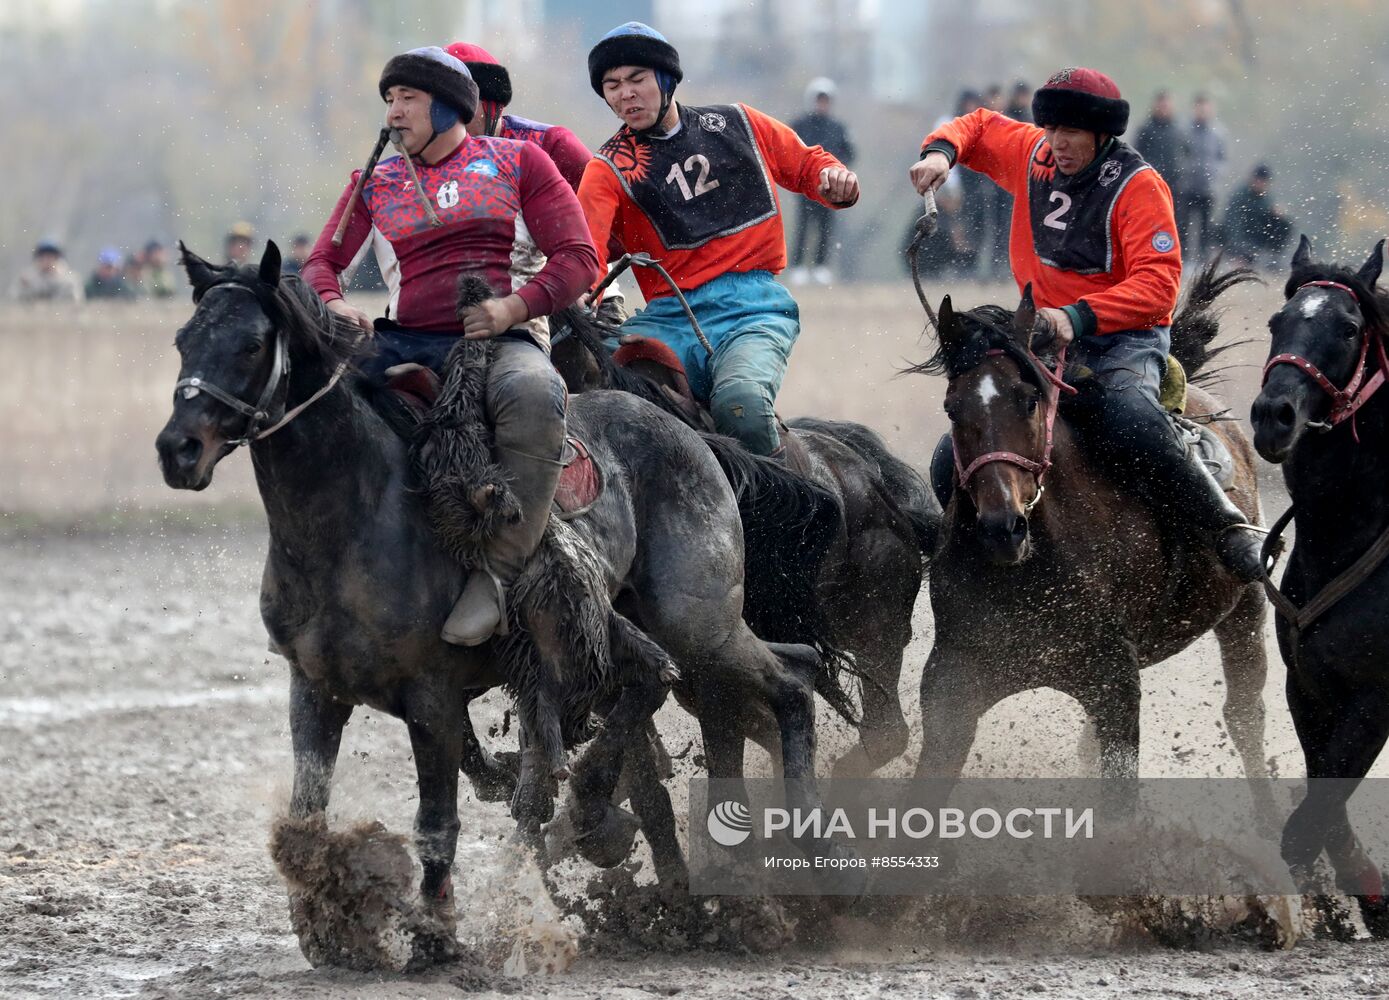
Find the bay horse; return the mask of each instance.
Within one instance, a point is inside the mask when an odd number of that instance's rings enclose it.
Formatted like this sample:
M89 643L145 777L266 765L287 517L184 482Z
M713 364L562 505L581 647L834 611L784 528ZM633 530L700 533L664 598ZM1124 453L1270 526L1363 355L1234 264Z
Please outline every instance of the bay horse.
M1389 501L1389 393L1376 392L1389 374L1384 341L1389 334L1389 295L1375 287L1382 270L1384 240L1380 241L1360 269L1314 262L1305 236L1294 254L1283 307L1270 319L1271 341L1262 390L1251 408L1255 447L1265 459L1281 466L1292 505L1278 527L1295 515L1296 539L1274 600L1279 648L1287 667L1287 699L1310 778L1307 796L1292 813L1283 829L1282 852L1294 875L1305 884L1323 849L1334 866L1338 888L1356 897L1366 925L1375 937L1389 937L1389 912L1382 874L1360 844L1349 822L1346 804L1381 752L1389 735L1389 639L1385 626L1389 603Z
M1177 531L1164 531L1147 506L1118 485L1082 446L1069 403L1059 411L1061 375L1033 354L1029 344L1036 313L1029 285L1016 312L993 305L956 313L947 295L938 313L938 352L917 370L948 377L944 406L951 423L957 469L969 469L961 487L959 472L928 567L936 634L920 683L923 743L916 776L956 780L965 764L980 719L995 703L1024 690L1052 687L1078 702L1095 727L1102 778L1138 778L1141 669L1162 662L1213 629L1218 640L1227 689L1223 715L1248 778L1262 828L1278 828L1263 751L1265 658L1262 635L1266 604L1258 584L1243 585L1224 569L1209 547ZM1193 376L1199 371L1218 327L1211 305L1225 289L1249 277L1247 270L1216 277L1213 264L1200 275L1172 325L1173 354ZM1235 422L1211 423L1235 461L1233 500L1253 523L1260 516L1252 450ZM1221 407L1210 394L1190 386L1187 415L1198 421L1217 415ZM1132 780L1108 787L1114 806L1126 809L1137 789Z
M247 443L267 520L270 544L261 589L261 613L274 647L288 659L294 774L290 813L299 818L325 810L342 732L356 704L403 719L408 728L420 786L414 838L423 868L421 897L450 929L454 920L450 873L458 836L457 787L460 764L484 767L467 712L468 701L500 682L485 646L471 649L445 644L439 631L464 583L464 569L445 553L431 529L412 470L408 445L370 401L371 389L350 365L362 347L334 323L319 297L296 276L281 276L279 250L270 242L258 267L216 266L183 248L196 308L175 339L182 363L171 416L155 442L165 482L174 489L207 489L218 462ZM706 442L679 421L624 393L592 393L572 402L568 424L606 471L604 493L571 527L598 554L612 596L680 666L677 694L699 719L710 775L741 778L744 730L757 728L777 733L788 805L817 808L813 690L820 660L809 647L762 642L743 621L743 534L737 498ZM662 884L688 883L668 796L648 784L634 796ZM640 778L655 780L654 748L642 737L617 752ZM788 474L772 461L750 462L759 490Z
M800 604L817 603L824 621L812 622L785 600L784 587L749 585L747 619L760 637L785 642L828 643L827 653L847 656L860 683L860 711L856 719L830 690L821 692L857 730L858 742L833 762L832 778L865 777L906 751L909 735L898 689L904 651L912 636L912 614L923 580L923 553L939 522L940 506L919 473L891 453L882 438L868 427L853 422L803 418L788 422L787 462L835 497L843 513L809 595L797 595ZM553 347L553 361L573 394L615 388L647 400L694 427L713 426L685 391L683 375L666 366L642 360L618 365L608 344L622 330L576 307L562 313L563 332ZM761 543L757 564L777 560L781 538ZM726 451L718 457L731 474Z

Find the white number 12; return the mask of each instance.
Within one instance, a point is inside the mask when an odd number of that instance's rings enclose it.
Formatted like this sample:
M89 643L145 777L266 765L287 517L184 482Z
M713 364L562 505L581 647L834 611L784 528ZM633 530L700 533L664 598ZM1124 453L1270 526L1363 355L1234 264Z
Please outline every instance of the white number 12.
M720 183L717 179L709 182L708 177L711 168L708 159L701 154L693 154L683 163L683 172L680 164L673 164L665 182L677 184L685 201L687 201L718 188ZM692 192L684 172L692 171L697 165L700 169Z

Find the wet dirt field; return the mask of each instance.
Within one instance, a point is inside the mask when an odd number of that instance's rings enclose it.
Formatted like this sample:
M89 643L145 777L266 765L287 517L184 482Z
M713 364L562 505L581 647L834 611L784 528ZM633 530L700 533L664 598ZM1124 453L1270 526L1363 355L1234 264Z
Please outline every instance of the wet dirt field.
M491 962L404 976L310 969L290 929L285 890L266 850L272 824L286 805L291 774L284 662L266 651L256 600L265 537L259 517L202 505L157 514L125 509L116 523L79 503L64 518L6 517L0 546L0 997L101 996L450 997L488 993L564 997L1012 997L1035 996L1340 997L1389 995L1389 948L1381 943L1304 941L1287 953L1231 943L1206 951L1171 951L1118 933L1076 900L935 901L952 919L870 904L803 928L802 941L768 957L581 944L578 958L560 975L536 973L532 956L562 930L529 865L511 848L505 806L460 797L462 832L455 876L462 940ZM784 398L786 412L855 417L882 429L903 454L920 466L940 427L939 387L927 380L885 381L893 362L912 356L917 314L896 287L890 312L867 293L806 295L806 329ZM1223 690L1213 641L1207 637L1170 662L1144 672L1142 772L1145 776L1238 775L1240 766L1219 719ZM415 776L403 725L360 709L347 728L329 815L335 828L367 819L408 834L415 806ZM986 719L969 766L972 774L1058 774L1072 769L1081 713L1060 695L1038 691L1003 702ZM1284 672L1270 637L1266 753L1283 777L1302 772L1281 690ZM149 444L167 412L162 401L129 425L130 454L108 460L148 498L157 479ZM910 718L916 716L915 687L932 633L924 594L901 686ZM505 699L496 692L473 705L474 724L490 746L500 745ZM1230 322L1231 332L1257 333L1275 298L1262 291L1242 299ZM659 719L671 750L684 750L695 730L669 705ZM244 510L249 500L243 468L222 481L222 503ZM1241 370L1227 393L1238 412L1246 413L1254 376ZM832 755L846 731L821 711L822 758ZM167 377L168 359L131 362L154 383ZM683 826L688 757L671 785ZM501 961L517 941L532 959L525 972ZM590 873L571 865L559 880L577 892ZM1276 492L1265 495L1266 511L1280 512L1285 502ZM908 774L914 748L887 773ZM766 757L750 750L751 768L765 772ZM856 353L845 330L864 330Z

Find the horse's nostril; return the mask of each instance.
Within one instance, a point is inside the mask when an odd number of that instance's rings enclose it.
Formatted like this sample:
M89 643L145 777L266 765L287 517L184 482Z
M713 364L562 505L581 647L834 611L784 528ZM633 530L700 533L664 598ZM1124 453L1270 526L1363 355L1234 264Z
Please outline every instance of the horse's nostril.
M1288 402L1284 402L1275 410L1275 419L1280 426L1284 428L1290 428L1295 424L1296 418L1296 412L1294 407Z
M1019 515L1014 520L1012 527L1012 535L1015 540L1020 542L1026 538L1028 531L1028 522L1025 516Z
M184 439L183 443L177 448L177 456L182 462L193 463L199 459L202 449L202 442L196 438L189 437Z

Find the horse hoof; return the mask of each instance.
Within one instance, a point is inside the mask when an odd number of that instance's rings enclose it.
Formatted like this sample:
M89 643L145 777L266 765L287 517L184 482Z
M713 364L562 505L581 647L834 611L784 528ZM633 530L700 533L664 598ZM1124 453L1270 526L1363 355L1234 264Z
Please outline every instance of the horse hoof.
M590 863L601 868L613 868L624 862L631 853L640 824L638 818L628 810L613 806L609 806L597 827L575 834L575 844L581 856Z
M1376 939L1384 939L1389 938L1389 899L1380 895L1368 896L1363 895L1355 897L1360 908L1362 918L1371 936Z

